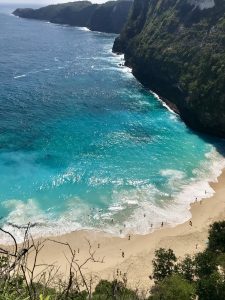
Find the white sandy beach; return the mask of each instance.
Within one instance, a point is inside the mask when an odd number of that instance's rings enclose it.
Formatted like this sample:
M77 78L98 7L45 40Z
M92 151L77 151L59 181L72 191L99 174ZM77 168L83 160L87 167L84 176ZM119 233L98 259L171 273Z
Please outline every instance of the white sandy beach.
M79 231L57 237L52 239L65 243L69 243L74 250L79 251L76 255L77 260L81 263L88 257L88 239L96 251L95 258L103 261L103 263L96 263L90 262L87 266L84 271L88 275L92 274L98 278L111 280L117 276L117 269L122 275L126 273L128 280L128 285L133 288L138 288L142 290L148 290L152 283L149 277L152 271L152 267L151 262L154 256L155 250L161 247L166 248L172 248L177 256L181 258L187 254L191 255L203 250L206 246L209 226L215 221L221 220L225 219L225 171L218 179L217 183L210 184L216 192L213 197L191 204L192 222L193 226L190 226L189 221L171 228L164 228L147 235L132 235L130 240L126 238L113 237L107 234L91 231ZM62 273L67 274L68 270L68 263L66 258L70 257L69 251L65 246L47 241L39 256L39 263L53 263L59 267ZM124 259L122 256L122 250L124 253Z

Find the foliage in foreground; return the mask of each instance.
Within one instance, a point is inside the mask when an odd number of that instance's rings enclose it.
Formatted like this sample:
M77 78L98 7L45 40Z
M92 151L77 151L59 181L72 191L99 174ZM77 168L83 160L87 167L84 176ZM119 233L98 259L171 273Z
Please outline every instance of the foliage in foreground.
M126 285L127 280L115 280L111 282L101 279L93 291L94 282L92 278L86 278L83 273L83 268L88 261L97 262L102 262L95 260L94 253L89 242L89 256L84 262L79 264L75 258L76 253L71 248L68 244L63 244L70 249L71 256L70 267L70 275L64 282L57 273L54 266L47 266L46 269L41 271L38 277L35 277L35 269L39 266L34 262L33 266L29 267L27 262L31 249L34 253L34 257L37 257L42 248L42 244L36 244L28 239L27 230L24 244L20 250L16 243L11 252L0 247L0 300L98 300L143 300L148 298L143 296L137 291L129 290ZM225 300L225 221L214 223L211 227L209 233L209 242L205 251L194 256L186 256L183 261L179 261L171 249L160 249L156 250L153 262L153 272L152 277L156 283L151 289L148 300L190 300L198 298L200 300Z
M177 300L177 299L181 300L194 299L195 291L195 287L189 282L179 274L174 274L170 276L163 279L159 284L155 285L152 289L152 297L151 295L149 299L154 300Z
M209 231L208 245L205 251L197 254L193 257L187 256L182 262L178 262L175 255L171 249L162 249L156 250L153 262L153 277L156 285L151 290L151 295L149 299L154 300L187 300L196 299L197 295L199 300L221 300L225 299L225 221L221 222L217 222L212 225Z

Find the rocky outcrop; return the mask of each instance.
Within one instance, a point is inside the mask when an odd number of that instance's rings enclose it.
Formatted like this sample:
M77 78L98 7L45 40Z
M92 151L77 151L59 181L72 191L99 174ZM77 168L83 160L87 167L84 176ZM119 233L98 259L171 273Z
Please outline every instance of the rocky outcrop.
M132 4L132 0L122 0L118 1L110 1L100 5L92 3L88 1L81 1L66 3L65 4L51 5L38 9L18 9L13 12L13 14L20 17L48 21L54 23L71 25L72 26L88 27L88 29L102 32L115 33L120 33L126 21Z
M134 0L133 8L127 23L121 34L116 40L113 48L115 52L124 53L126 62L133 70L134 75L145 85L169 101L173 108L179 112L184 121L194 129L220 136L225 136L225 0Z

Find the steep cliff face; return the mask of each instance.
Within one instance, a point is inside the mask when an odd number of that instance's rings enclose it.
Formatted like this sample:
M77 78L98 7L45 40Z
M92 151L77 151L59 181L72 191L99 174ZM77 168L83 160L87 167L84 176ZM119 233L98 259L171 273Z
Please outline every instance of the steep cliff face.
M134 75L144 84L168 100L186 122L195 129L225 137L225 0L135 0L129 19L122 33L116 40L113 48L115 52L125 53L126 64L132 67Z
M127 19L128 15L130 9L132 4L132 0L125 0L121 1L111 1L101 5L93 4L88 1L81 1L66 3L65 4L51 5L38 9L19 9L15 10L13 14L20 17L27 18L50 21L51 23L66 24L74 26L78 26L87 27L92 30L104 32L115 33L120 33Z
M104 3L106 4L98 5L93 14L88 25L88 27L92 30L99 31L103 31L116 33L120 33L128 17L128 14L132 4L132 1L112 1L108 2Z

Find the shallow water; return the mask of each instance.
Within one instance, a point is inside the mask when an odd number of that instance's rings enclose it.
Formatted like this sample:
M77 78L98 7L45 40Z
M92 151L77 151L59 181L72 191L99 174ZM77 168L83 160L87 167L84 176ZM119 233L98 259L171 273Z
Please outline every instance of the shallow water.
M36 225L31 229L35 236L46 234L58 234L82 228L95 228L116 234L126 224L123 234L127 232L145 233L150 231L151 223L155 229L163 221L169 224L179 223L189 218L188 205L196 198L210 196L213 192L207 182L211 179L215 179L224 165L224 159L216 150L219 141L207 142L187 128L176 115L168 111L156 97L141 86L132 75L129 69L120 67L123 57L112 54L111 50L115 35L91 32L83 28L76 28L17 18L2 11L0 15L0 183L0 209L4 228L14 230L18 238L21 233L10 224L23 225L30 222Z

